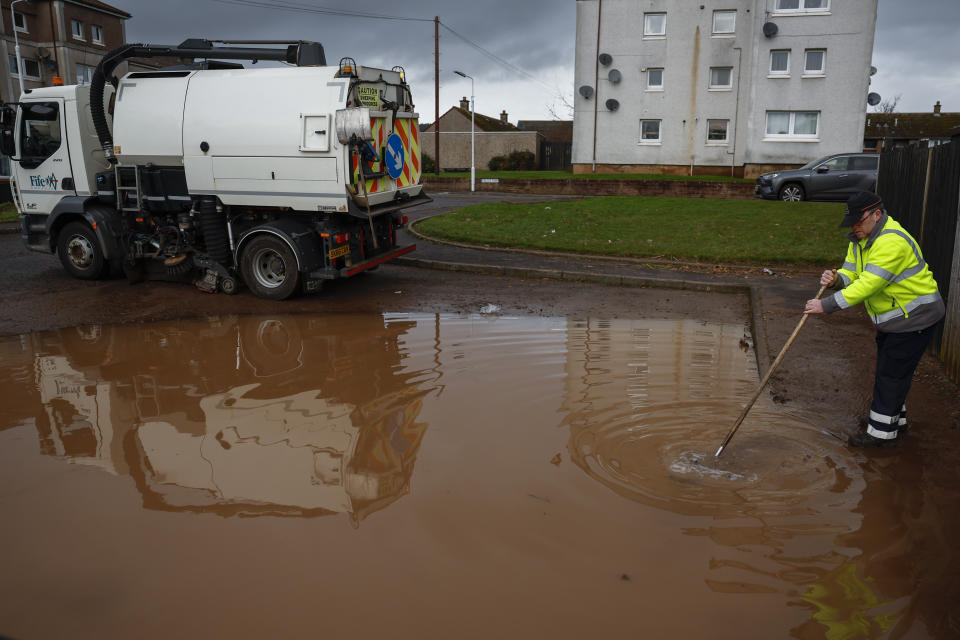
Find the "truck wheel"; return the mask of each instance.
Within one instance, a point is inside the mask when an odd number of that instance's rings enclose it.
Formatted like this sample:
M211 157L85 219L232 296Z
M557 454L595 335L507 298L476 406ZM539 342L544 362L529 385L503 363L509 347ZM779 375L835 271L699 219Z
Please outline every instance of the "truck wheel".
M109 265L105 259L103 251L92 228L84 222L75 221L65 225L58 235L57 244L57 252L61 262L68 273L77 279L98 279L104 276L108 269Z
M273 236L262 235L252 239L243 251L240 263L243 280L253 293L259 297L275 300L283 300L294 294L298 288L300 277L295 256L289 246L281 240Z
M804 200L804 189L800 184L794 183L788 183L781 188L779 194L780 200L785 201L796 202Z

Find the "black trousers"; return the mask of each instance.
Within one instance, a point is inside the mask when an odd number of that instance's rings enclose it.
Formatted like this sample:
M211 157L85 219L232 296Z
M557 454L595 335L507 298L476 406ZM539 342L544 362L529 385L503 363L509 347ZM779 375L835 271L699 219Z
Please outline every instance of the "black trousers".
M932 337L933 326L922 330L904 333L890 333L878 332L876 337L877 349L877 364L876 368L873 401L871 405L868 427L868 433L878 438L887 439L897 438L898 428L906 423L906 411L905 400L911 385L913 374Z

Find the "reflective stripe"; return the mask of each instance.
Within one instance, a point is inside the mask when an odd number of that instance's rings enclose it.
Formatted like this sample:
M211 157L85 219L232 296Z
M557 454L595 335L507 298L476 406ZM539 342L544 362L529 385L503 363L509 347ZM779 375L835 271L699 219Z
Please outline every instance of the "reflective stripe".
M873 264L866 265L864 271L878 276L891 283L897 283L914 276L921 272L925 268L926 264L922 259L919 264L913 267L906 269L898 274L894 274L880 267Z
M841 268L849 271L856 272L856 264L852 262L846 261Z
M864 272L873 274L889 282L893 282L896 275L880 267L873 264L867 264L864 269Z
M921 260L918 265L907 269L902 272L890 282L895 283L905 280L918 274L926 267L925 261Z
M870 425L868 425L867 430L868 434L879 439L889 440L896 439L898 434L898 430L888 431L890 432L878 430L874 428Z
M898 416L890 416L878 413L872 410L871 409L869 416L871 420L883 424L892 424L898 420Z
M843 287L849 286L852 281L847 275L841 272L838 272L838 275L843 285Z
M840 309L846 309L852 306L845 298L842 294L843 293L839 291L833 295L834 300Z
M906 305L902 309L898 308L883 314L876 316L871 316L875 325L880 324L901 316L924 304L935 303L940 297L939 291L930 294L919 296Z
M895 234L907 241L913 251L918 262L922 262L922 258L919 250L912 238L904 232L899 230L891 229L889 230L885 230L878 234L877 238L887 234Z

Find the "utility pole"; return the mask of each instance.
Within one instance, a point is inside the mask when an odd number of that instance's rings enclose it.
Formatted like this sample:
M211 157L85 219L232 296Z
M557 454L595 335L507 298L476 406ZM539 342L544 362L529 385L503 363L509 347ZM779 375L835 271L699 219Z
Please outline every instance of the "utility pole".
M434 148L435 153L434 157L435 161L435 175L439 177L440 173L440 121L439 98L440 94L439 89L439 17L435 15L435 112L434 131L435 135L434 139L435 143Z

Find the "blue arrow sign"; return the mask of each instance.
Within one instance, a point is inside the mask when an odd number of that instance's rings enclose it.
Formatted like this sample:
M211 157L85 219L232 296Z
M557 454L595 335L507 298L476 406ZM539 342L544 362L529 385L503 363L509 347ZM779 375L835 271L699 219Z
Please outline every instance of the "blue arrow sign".
M396 179L402 174L405 160L405 154L401 138L395 132L388 137L385 149L385 159L387 170L391 178Z

